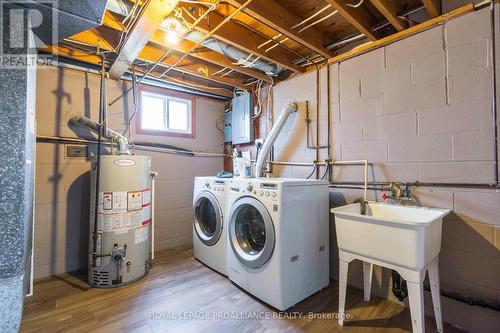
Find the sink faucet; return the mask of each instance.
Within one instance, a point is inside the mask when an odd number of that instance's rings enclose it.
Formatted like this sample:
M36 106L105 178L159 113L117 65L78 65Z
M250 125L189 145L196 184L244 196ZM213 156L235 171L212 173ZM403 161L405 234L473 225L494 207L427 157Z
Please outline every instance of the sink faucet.
M389 203L396 204L394 203L400 204L404 204L412 200L411 195L410 185L406 184L404 189L401 189L399 185L396 183L391 182L390 184L389 182L388 190L387 190L389 194L384 193L383 198L384 200L388 200Z
M359 198L353 201L355 202L352 203L360 203L360 214L362 215L366 215L366 207L368 203L368 202L363 199L363 198Z

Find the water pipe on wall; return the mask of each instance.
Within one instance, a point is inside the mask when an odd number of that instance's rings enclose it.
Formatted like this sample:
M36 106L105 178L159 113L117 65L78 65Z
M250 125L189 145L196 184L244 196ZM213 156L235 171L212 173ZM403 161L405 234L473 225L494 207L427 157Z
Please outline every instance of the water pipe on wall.
M151 175L151 260L154 260L155 254L155 201L155 182L156 176L159 174L156 172L151 172L150 177Z

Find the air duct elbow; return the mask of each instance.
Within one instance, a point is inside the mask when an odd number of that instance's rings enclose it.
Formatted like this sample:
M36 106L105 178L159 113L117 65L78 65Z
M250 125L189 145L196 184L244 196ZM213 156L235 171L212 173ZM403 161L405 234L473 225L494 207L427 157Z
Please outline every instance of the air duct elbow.
M284 125L290 114L295 112L299 109L295 102L291 102L284 106L276 122L272 128L268 136L263 145L260 153L257 159L256 163L255 176L260 177L262 173L262 169L270 150L272 146L276 140Z
M129 143L126 137L110 129L105 132L104 131L100 134L107 140L116 142L117 148L116 155L131 155L129 148ZM83 116L76 115L70 119L70 123L84 127L91 131L95 133L99 133L99 131L102 131L101 126L97 123Z

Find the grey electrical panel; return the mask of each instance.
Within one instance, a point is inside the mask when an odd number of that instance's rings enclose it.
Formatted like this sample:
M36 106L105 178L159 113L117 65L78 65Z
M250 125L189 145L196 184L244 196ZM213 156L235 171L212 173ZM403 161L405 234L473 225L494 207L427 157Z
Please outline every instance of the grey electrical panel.
M232 105L232 144L243 144L253 142L254 138L254 131L252 121L253 112L252 99L250 93L246 93L241 95L233 98Z
M232 142L232 111L230 111L224 113L224 142Z

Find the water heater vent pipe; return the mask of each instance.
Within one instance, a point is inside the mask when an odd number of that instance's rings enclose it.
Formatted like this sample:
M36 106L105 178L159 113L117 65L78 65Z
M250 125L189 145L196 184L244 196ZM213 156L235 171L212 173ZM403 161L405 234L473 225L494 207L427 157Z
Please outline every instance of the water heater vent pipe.
M256 162L255 176L260 177L262 173L262 169L270 150L278 136L290 114L297 111L298 107L295 102L291 102L284 106L276 122L272 128L269 134L262 147Z
M126 137L108 128L104 133L102 133L103 137L110 141L113 140L117 142L117 155L131 155L129 148L129 143ZM99 124L93 121L86 117L76 115L71 118L71 123L79 125L84 127L96 133L99 133L100 128Z

